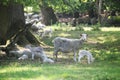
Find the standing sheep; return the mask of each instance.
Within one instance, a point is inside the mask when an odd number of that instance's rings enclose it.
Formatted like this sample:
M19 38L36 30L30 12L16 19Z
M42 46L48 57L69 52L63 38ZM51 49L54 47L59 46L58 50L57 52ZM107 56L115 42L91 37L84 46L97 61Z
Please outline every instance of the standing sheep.
M57 60L57 56L58 52L68 53L72 51L74 52L74 61L76 61L76 53L80 47L81 47L83 43L87 38L87 34L82 34L80 39L69 39L67 38L57 37L53 40L54 46L54 54L56 57L56 62Z

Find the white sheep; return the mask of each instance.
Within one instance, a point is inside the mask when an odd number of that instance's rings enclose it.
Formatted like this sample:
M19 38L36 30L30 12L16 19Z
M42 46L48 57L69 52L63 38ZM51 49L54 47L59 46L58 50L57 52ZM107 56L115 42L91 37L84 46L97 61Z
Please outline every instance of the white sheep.
M41 47L32 47L31 45L27 45L24 47L30 50L32 55L32 59L34 60L35 55L40 56L43 56L44 55L43 48ZM41 58L42 58L43 57L41 57Z
M84 58L82 57L87 56L87 58L88 64L89 64L94 61L94 59L91 52L90 52L86 50L80 50L78 54L78 62L80 62L81 58Z
M43 62L54 63L54 61L52 59L48 58L44 51L42 47L39 46L35 47L36 46L32 47L31 45L26 45L24 50L16 51L12 51L12 52L17 53L21 54L19 53L24 54L22 56L17 59L21 60L28 59L30 57L32 57L32 60L34 60L34 58L40 58Z
M25 55L29 55L27 56L31 57L32 53L30 49L24 48L25 49L13 50L9 51L9 53L15 55L16 57L20 57L25 54Z
M82 34L80 39L71 39L59 37L57 37L53 40L54 46L54 54L56 57L56 61L57 59L57 55L59 51L65 53L67 53L73 51L74 53L74 61L76 61L76 53L80 47L81 47L83 43L87 38L87 34Z
M35 21L33 21L33 23L31 27L31 30L32 28L33 32L37 32L37 34L39 30L44 30L42 29L46 26L45 25L39 22Z
M22 56L17 59L19 60L23 60L28 59L28 55L24 54Z
M43 49L44 48L39 47L41 46L33 47L31 45L27 45L26 47L25 45L25 49L19 50L15 50L8 52L11 53L12 53L16 55L22 55L18 57L20 58L17 59L22 60L24 60L29 58L33 58L31 59L34 60L34 58L38 58L42 59L43 62L54 63L54 61L52 59L48 58Z
M41 37L44 38L42 37L49 36L51 39L53 30L50 28L45 30L44 30Z
M33 47L31 45L27 45L26 48L30 49L32 52L32 58L34 61L34 57L38 57L42 59L43 62L54 63L54 61L52 59L48 58L43 49L44 48L39 47L41 46Z

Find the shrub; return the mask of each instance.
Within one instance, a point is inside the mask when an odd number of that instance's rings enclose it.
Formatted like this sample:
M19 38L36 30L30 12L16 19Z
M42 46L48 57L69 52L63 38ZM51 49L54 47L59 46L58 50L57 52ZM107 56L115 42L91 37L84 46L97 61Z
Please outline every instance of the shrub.
M92 26L92 31L100 31L100 24L99 23L96 25Z
M79 25L77 26L76 26L75 30L78 31L84 31L83 26Z

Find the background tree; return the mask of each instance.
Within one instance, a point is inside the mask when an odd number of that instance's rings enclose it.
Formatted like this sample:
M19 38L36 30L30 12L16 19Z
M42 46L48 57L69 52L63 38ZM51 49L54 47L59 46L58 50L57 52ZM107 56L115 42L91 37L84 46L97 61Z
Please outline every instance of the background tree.
M42 23L46 24L44 25L48 25L55 24L57 20L57 19L51 6L49 6L49 1L47 0L40 0L39 2L39 6L41 10L42 17L43 19L42 18Z

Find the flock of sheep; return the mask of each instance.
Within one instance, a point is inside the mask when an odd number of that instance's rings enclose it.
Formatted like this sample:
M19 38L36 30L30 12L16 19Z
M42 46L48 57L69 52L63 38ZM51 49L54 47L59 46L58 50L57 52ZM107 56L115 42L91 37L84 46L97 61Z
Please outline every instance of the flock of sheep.
M45 53L45 52L42 47L38 46L29 45L31 44L25 46L24 49L18 50L13 50L8 52L11 54L13 54L17 56L19 60L24 60L30 58L33 60L36 58L40 58L42 61L43 62L53 63L58 60L57 59L58 52L61 52L65 54L68 53L73 52L74 54L74 59L75 63L77 60L76 58L78 50L79 50L84 42L85 41L87 40L87 34L81 34L80 37L81 35L80 39L72 39L60 37L55 37L57 38L53 39L52 43L54 44L54 52L53 57L55 57L55 61L48 57ZM32 24L31 28L33 31L34 32L40 33L39 32L39 30L44 30L42 29L46 26L43 24L39 23L41 18L40 17L40 16L36 14L36 15L29 14L25 14L26 19L26 23L30 23ZM85 50L80 50L78 54L78 62L80 62L81 58L84 58L82 57L87 56L88 61L88 65L89 64L94 61L94 59L92 55L89 51ZM53 32L51 28L47 30L45 30L41 33L43 34L40 34L42 38L47 35L49 35L49 37L52 37L52 32Z
M40 14L30 13L24 13L25 17L26 24L31 24L31 25L30 29L35 33L37 34L42 38L46 36L52 37L52 28L45 29L46 25L45 25L41 23L42 17L41 18Z
M42 62L53 63L58 60L57 59L58 52L67 53L73 52L74 54L74 59L75 63L77 60L76 58L77 52L80 48L84 42L84 40L85 42L87 38L87 34L81 34L81 38L79 39L70 39L61 37L57 37L52 41L54 45L54 51L53 58L55 55L55 61L47 56L45 53L45 52L42 47L39 46L27 45L23 48L25 49L19 50L13 50L8 53L16 55L20 58L17 59L21 60L24 60L30 58L33 60L35 59L33 58L40 58ZM89 65L92 61L93 62L94 59L92 55L89 51L84 50L80 50L78 54L79 54L78 58L78 62L80 62L81 58L84 58L82 57L87 56L88 62Z

